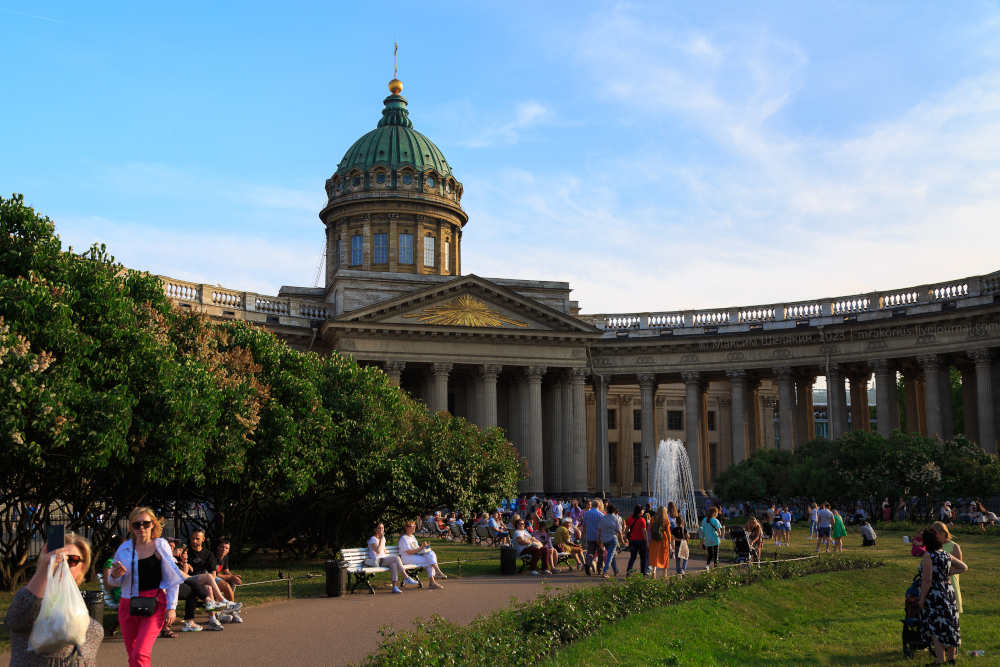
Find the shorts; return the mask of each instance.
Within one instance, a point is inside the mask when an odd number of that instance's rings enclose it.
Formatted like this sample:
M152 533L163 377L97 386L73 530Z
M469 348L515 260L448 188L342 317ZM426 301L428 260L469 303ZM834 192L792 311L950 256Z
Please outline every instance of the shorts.
M822 538L825 537L830 537L831 533L831 527L818 527L818 537Z

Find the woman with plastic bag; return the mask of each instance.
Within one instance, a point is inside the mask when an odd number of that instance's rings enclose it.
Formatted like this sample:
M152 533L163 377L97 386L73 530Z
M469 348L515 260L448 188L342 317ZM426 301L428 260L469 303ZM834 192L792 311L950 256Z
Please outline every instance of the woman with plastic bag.
M65 548L49 553L45 549L39 557L36 570L28 585L15 594L4 620L10 634L11 648L10 667L97 666L96 655L104 636L103 625L90 618L78 588L89 568L91 557L91 545L87 539L70 532L65 535ZM62 645L55 649L53 643Z
M139 507L129 514L129 528L132 538L121 545L115 555L109 585L121 587L122 593L118 614L125 647L128 655L129 667L149 667L153 645L162 627L168 627L175 620L179 586L186 578L175 565L170 544L162 538L163 523L149 507Z

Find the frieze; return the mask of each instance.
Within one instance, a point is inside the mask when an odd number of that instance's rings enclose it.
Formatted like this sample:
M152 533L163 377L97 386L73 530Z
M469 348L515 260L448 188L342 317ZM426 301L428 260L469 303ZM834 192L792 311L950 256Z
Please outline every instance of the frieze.
M668 399L665 404L669 407L684 407L686 401L679 399Z

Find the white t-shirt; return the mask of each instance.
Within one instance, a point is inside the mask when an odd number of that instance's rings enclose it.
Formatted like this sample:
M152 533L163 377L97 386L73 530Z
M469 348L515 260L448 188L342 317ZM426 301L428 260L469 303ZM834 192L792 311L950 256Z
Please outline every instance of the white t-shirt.
M522 530L515 530L514 533L513 545L518 556L520 556L522 550L531 545L531 535L528 531ZM526 544L521 544L518 540L526 537L530 541Z
M381 551L379 547L380 540L373 535L368 542L368 547L367 558L371 560L377 560L380 558L385 557L385 542L384 537L381 541Z
M817 508L814 508L810 509L810 521L812 522L816 522L817 520L818 510Z
M406 551L419 548L420 546L418 540L413 536L404 534L400 536L398 543L400 555L404 555Z
M825 528L833 527L834 519L834 514L829 510L824 508L818 511L817 516L818 527Z
M557 520L561 520L563 517L563 509L562 504L557 502L553 507L553 511L554 515Z

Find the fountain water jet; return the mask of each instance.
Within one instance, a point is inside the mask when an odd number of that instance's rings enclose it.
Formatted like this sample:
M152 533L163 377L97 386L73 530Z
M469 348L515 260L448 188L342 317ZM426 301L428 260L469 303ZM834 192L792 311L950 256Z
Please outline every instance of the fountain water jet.
M698 524L695 491L689 459L683 442L675 439L661 440L657 453L653 487L653 494L663 506L672 501L684 517L686 526L693 532L697 531Z

